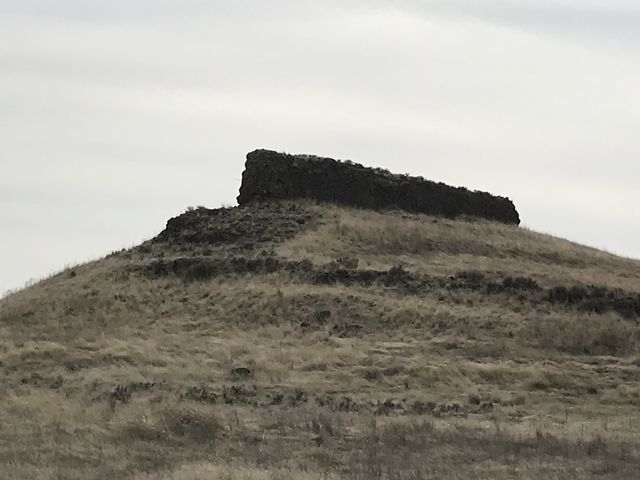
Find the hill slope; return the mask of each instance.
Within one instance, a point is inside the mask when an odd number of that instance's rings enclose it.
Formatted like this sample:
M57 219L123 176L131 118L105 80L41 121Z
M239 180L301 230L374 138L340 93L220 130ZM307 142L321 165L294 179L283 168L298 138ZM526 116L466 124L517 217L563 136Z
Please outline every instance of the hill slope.
M640 470L638 406L640 402L640 263L517 227L483 221L458 221L399 212L382 213L301 202L282 202L215 210L197 209L172 219L158 237L140 246L61 273L0 301L0 422L0 470L10 478L254 479L289 478L638 478Z

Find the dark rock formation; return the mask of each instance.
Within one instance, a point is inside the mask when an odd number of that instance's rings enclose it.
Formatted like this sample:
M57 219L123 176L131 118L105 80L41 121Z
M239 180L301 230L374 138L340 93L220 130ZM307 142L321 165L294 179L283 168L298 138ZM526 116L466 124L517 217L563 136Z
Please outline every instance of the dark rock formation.
M252 208L229 208L209 209L202 207L188 211L168 221L165 229L153 241L157 243L168 243L178 246L183 246L192 251L195 245L218 246L222 245L240 248L249 248L270 242L274 243L291 238L313 225L316 219L312 212L300 205L265 204L250 207Z
M385 270L358 269L358 259L341 258L322 265L315 265L309 260L294 261L267 255L257 257L232 256L227 258L203 257L183 257L168 259L158 259L153 262L132 267L132 271L139 272L150 278L175 277L188 281L205 281L215 278L237 275L265 275L278 273L296 276L300 281L316 285L337 285L371 287L390 289L399 294L418 296L438 296L445 292L473 291L488 295L502 295L526 304L539 305L543 302L563 306L568 309L595 314L617 313L626 319L637 321L640 317L640 293L599 286L556 286L549 288L542 287L533 278L508 276L502 279L491 278L479 271L461 271L452 276L436 276L411 272L398 265ZM301 327L308 328L326 323L332 315L330 311L316 311L311 318L302 322Z
M454 187L416 177L392 174L385 170L368 168L348 161L343 162L332 159L305 155L290 155L267 150L257 150L248 154L238 201L240 205L262 200L295 199L305 198L370 209L382 209L397 208L411 212L440 215L452 218L463 215L474 216L510 224L520 224L520 219L514 205L509 199L460 187Z

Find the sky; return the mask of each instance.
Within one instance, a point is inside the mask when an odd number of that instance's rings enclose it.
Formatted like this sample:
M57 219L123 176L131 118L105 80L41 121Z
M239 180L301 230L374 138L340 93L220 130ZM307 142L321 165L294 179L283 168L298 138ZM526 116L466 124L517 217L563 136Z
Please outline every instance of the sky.
M257 148L328 156L508 196L514 201L526 227L640 259L640 3L636 0L313 0L0 0L0 294L70 266L134 245L159 233L168 219L193 206L235 205L246 153Z

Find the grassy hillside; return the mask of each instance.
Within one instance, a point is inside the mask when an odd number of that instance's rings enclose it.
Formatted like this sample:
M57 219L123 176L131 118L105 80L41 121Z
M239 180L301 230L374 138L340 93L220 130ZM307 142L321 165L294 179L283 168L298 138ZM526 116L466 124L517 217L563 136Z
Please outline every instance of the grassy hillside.
M283 203L215 210L197 209L171 220L160 236L142 245L66 271L0 300L0 470L2 478L49 479L283 479L558 478L640 479L640 263L520 228L476 220L458 221L398 212L380 213L307 203Z

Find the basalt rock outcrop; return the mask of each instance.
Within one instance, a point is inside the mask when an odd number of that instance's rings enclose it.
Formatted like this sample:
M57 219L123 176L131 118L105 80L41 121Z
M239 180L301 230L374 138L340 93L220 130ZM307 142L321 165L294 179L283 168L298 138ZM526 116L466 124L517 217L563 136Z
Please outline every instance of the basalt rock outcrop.
M472 216L510 224L520 224L520 218L512 201L507 198L447 185L407 175L395 175L385 170L365 167L355 163L307 155L291 155L268 150L256 150L248 154L238 201L240 205L267 200L301 199L305 198L351 206L378 210L396 208L411 212L449 217Z

